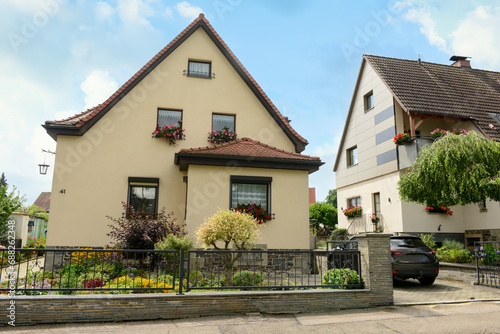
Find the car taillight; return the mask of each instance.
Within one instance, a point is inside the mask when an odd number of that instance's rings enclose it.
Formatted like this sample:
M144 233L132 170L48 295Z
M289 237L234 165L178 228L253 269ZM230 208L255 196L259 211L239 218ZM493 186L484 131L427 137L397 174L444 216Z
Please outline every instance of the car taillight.
M399 255L403 253L400 251L391 250L391 256Z
M432 249L429 251L427 252L430 253L435 256L436 255L436 251L433 249Z

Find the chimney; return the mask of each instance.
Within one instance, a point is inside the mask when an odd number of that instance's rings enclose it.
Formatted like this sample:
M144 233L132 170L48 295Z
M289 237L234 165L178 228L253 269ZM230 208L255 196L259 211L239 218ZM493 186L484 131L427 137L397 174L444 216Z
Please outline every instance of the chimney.
M458 56L455 55L450 58L450 61L454 61L454 62L451 66L459 67L462 68L467 69L471 69L470 60L466 59L472 57Z

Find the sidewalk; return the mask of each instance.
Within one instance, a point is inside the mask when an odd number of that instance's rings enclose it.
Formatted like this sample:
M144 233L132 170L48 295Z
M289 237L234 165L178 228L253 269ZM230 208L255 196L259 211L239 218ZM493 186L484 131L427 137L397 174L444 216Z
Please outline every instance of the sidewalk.
M254 314L221 316L163 321L143 321L112 323L41 325L25 327L1 327L2 332L40 334L49 333L69 333L73 334L88 333L120 333L149 334L154 332L179 334L186 333L221 334L270 333L274 334L285 333L435 333L500 333L500 289L438 279L432 286L423 286L412 280L400 282L394 287L394 298L395 306L364 309L344 310L320 314L314 313L284 314L286 315Z

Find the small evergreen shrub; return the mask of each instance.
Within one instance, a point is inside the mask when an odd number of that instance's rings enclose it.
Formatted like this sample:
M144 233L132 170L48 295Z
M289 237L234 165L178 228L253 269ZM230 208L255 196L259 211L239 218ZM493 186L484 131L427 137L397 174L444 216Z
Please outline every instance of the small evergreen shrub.
M236 286L257 286L261 284L262 280L262 274L258 272L248 271L244 270L246 271L241 271L234 274L233 279L233 285Z
M447 247L449 249L456 249L458 250L465 249L465 248L464 244L460 242L455 240L445 239L443 242L443 247Z
M333 231L330 238L331 240L336 241L348 240L349 236L347 229L343 228L338 228Z
M345 289L352 288L345 285L356 284L361 283L361 280L357 272L353 270L345 268L346 269L332 269L323 274L322 279L322 284L327 285L344 285L340 287Z

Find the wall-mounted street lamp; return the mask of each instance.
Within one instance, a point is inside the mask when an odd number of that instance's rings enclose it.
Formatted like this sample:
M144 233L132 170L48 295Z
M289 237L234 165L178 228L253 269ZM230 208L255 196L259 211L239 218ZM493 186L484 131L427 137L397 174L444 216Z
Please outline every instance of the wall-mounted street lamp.
M44 150L42 147L42 152L44 152L44 160L43 164L39 164L39 173L42 175L46 175L49 165L45 163L46 159L46 155L47 153L56 155L54 154L56 153L49 150Z

